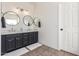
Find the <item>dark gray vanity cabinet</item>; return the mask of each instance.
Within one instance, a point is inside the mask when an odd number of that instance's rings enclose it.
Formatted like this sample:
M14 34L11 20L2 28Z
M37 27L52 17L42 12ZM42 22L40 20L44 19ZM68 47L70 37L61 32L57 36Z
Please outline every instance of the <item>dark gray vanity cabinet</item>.
M6 45L5 41L6 43L5 38L7 36L3 35L1 37L1 55L5 54L6 52L6 46L4 45Z
M31 32L27 35L30 35L27 37L29 37L28 39L29 43L28 41L29 46L31 44L33 44L34 38L34 34L35 33Z
M30 32L26 33L22 33L12 34L5 35L1 35L1 55L2 55L9 52L20 48L23 47L33 44L37 42L38 42L38 32Z
M33 42L35 43L38 42L38 32L34 32L34 38Z
M23 41L23 46L27 46L32 44L38 42L38 32L31 32L27 33L23 33L23 39L22 37Z
M28 43L29 45L37 42L38 40L38 32L30 32L28 37L30 38L28 40L30 41Z
M18 48L22 47L22 34L16 34L15 40L16 38L15 44L16 42L16 48Z
M15 49L16 45L15 47L15 35L6 35L6 40L5 38L6 42L6 52L8 52Z
M29 35L28 34L30 33L23 33L22 38L22 45L25 46L29 45Z

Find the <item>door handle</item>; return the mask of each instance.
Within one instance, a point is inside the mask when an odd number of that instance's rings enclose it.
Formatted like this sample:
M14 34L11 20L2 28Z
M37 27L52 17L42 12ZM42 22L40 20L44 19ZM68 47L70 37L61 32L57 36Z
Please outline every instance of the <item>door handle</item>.
M59 29L62 31L63 31L63 28Z

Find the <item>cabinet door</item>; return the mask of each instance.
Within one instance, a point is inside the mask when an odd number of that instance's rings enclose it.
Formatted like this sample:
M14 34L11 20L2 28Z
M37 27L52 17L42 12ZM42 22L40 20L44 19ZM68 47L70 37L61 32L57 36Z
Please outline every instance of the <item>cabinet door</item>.
M29 35L29 44L32 44L37 42L38 40L38 32L30 32Z
M19 36L16 36L16 48L18 48L22 47L22 39L21 35L16 34Z
M27 46L28 44L28 33L24 33L26 34L23 34L23 39L22 37L23 41L22 39L23 44L22 42L23 46Z
M6 36L6 50L7 52L11 51L15 49L15 37L13 35L10 35Z
M38 42L38 32L34 32L34 38L33 42L35 43Z
M2 35L1 38L1 55L5 54L6 53L5 46L5 35Z
M34 38L34 34L35 33L31 32L29 34L29 45L32 44L33 44Z

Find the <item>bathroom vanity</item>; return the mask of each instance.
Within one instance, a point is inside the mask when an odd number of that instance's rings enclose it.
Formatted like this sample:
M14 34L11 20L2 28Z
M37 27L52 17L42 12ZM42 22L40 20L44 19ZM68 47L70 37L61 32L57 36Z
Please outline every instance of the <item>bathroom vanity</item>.
M34 32L30 32L22 33L11 34L1 35L1 55L5 54L6 53L10 52L17 49L30 45L35 43L38 42L38 31Z
M38 42L38 29L40 26L39 19L31 17L30 15L26 15L21 18L23 19L20 19L20 16L16 13L12 11L8 11L4 13L3 14L1 18L1 22L2 26L1 31L1 55L3 55L14 50L24 47L28 47L27 46Z

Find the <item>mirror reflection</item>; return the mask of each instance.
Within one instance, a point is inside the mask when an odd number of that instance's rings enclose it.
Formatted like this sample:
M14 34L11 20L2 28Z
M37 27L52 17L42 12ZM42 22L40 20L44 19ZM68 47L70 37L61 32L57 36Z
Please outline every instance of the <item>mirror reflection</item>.
M31 16L27 15L25 16L24 16L23 20L25 25L30 26L33 24L33 20Z
M41 27L41 23L39 18L37 16L36 18L35 16L34 21L35 26Z
M12 25L13 26L18 24L19 22L19 17L15 12L9 11L5 13L4 12L5 23L8 25Z

